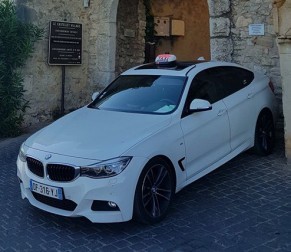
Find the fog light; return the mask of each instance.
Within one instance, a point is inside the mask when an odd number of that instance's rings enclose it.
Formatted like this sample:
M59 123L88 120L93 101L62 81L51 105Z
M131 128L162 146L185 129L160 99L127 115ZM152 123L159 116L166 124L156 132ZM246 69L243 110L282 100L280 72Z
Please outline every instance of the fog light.
M110 207L115 208L117 207L117 204L113 202L109 201L108 204Z
M120 211L120 210L118 206L115 202L108 201L104 201L94 200L91 206L91 210L94 211Z

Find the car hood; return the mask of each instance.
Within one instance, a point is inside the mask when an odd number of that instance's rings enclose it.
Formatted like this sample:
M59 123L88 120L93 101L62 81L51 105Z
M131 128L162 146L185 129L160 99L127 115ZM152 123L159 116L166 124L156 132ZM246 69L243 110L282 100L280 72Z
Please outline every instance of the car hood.
M104 160L117 157L121 155L126 151L146 138L154 134L158 131L167 126L171 121L171 115L161 115L139 114L119 112L92 109L85 107L74 112L60 119L36 133L26 140L25 145L29 147L47 152L76 157L100 160Z

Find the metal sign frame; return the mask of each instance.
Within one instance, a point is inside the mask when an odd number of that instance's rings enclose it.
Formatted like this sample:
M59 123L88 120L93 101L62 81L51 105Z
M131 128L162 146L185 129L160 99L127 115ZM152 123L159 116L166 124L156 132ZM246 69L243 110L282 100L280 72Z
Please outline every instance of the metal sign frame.
M82 36L83 38L82 23L74 23L63 21L50 21L49 42L48 65L82 65Z
M265 34L265 25L263 24L250 24L249 27L249 35L254 36L264 36Z

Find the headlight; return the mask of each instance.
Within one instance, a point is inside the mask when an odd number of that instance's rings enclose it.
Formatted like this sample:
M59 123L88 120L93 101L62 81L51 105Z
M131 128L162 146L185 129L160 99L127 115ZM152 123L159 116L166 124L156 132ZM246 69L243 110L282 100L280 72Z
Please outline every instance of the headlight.
M108 160L95 164L89 165L91 166L81 167L80 170L80 176L84 176L94 178L104 178L111 177L115 176L119 174L127 167L130 162L132 158L133 157L119 157L121 158L117 158Z
M24 144L22 144L20 148L19 155L18 155L20 160L23 162L26 162L26 157L24 149Z

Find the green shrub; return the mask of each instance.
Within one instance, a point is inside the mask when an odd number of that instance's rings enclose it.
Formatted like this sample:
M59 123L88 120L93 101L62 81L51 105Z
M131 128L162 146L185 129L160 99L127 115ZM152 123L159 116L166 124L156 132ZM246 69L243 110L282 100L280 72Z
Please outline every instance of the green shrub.
M28 105L28 101L24 100L23 76L20 70L25 64L26 60L30 57L34 49L33 44L43 36L43 30L32 24L22 22L17 18L16 7L12 1L6 0L0 0L0 137L16 136L21 133L21 125L23 121L23 115Z

